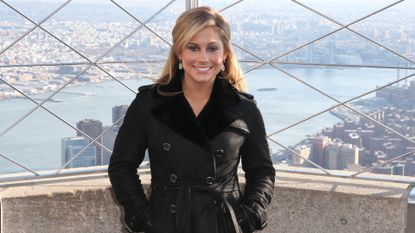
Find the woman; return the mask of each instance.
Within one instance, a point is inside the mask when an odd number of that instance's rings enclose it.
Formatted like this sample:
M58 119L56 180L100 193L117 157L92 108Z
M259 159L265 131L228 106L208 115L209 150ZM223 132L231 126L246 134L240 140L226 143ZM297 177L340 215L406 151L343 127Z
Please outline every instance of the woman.
M231 47L229 25L222 16L209 7L199 7L185 12L179 17L173 30L173 44L166 64L159 79L156 84L140 87L138 95L129 108L116 139L109 167L109 175L117 200L124 206L127 229L131 232L143 231L153 233L223 233L227 232L248 233L264 228L266 224L266 209L272 197L275 173L270 157L262 118L251 95L242 92L245 86L237 61ZM143 159L146 148L148 149L151 169L151 196L148 202L136 171ZM237 175L238 164L241 159L247 185L242 194Z

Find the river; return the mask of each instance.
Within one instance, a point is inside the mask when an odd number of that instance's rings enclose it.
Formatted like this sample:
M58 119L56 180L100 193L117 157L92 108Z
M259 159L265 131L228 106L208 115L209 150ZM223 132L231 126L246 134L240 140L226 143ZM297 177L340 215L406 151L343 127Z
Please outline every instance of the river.
M249 89L249 93L253 94L262 113L268 133L272 133L335 104L336 102L318 93L314 90L275 69L261 69L246 74ZM53 169L59 168L61 164L61 138L75 136L75 131L40 107L28 117L0 138L0 153L29 167L36 170ZM118 105L129 104L134 97L133 93L115 81L100 82L81 86L68 87L54 97L59 102L46 102L45 106L74 126L77 121L87 118L94 118L102 121L104 125L110 125L112 120L112 107ZM287 67L286 71L313 85L337 99L343 101L373 89L378 85L383 85L396 79L396 71L392 70L361 68L345 69L327 68L323 69L311 68L292 68ZM330 126L340 120L327 112L317 117L274 136L273 139L285 145L292 145L302 140L307 135L320 131L324 127ZM0 133L29 111L36 105L32 102L24 99L11 99L0 102ZM6 173L23 171L23 169L0 157L0 173ZM139 85L148 84L149 80L139 79L123 80L131 88L136 90ZM270 141L270 146L273 152L279 151L280 147ZM50 93L35 96L40 99L50 95ZM75 93L85 93L94 94L85 96ZM263 91L258 91L262 88L267 88Z

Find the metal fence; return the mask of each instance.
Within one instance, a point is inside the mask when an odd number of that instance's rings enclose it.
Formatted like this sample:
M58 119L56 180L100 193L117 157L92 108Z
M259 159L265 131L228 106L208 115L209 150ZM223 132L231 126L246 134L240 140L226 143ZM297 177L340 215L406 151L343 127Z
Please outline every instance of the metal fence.
M245 46L239 39L234 40L234 47L239 54L244 54L240 60L246 75L259 70L266 66L290 79L290 82L307 89L330 101L330 106L315 112L310 115L303 114L303 118L268 133L269 143L282 149L313 167L318 168L324 174L338 176L359 177L361 174L394 162L415 155L415 150L410 150L357 171L346 175L325 168L321 165L282 142L277 137L298 126L316 119L320 116L340 107L389 132L404 143L415 145L414 135L406 135L395 128L386 124L372 115L350 103L376 92L411 79L415 74L415 56L406 54L402 51L359 31L354 26L358 25L368 19L377 17L384 13L406 4L413 4L413 1L403 1L377 2L371 5L370 11L358 16L352 15L352 19L338 20L329 13L322 12L319 7L305 1L293 1L281 3L281 11L287 4L326 23L331 27L323 33L317 33L312 39L308 39L289 48L279 48L277 53L271 55L252 50L252 46ZM11 42L0 47L0 57L7 52L11 51L19 43L31 36L33 32L40 31L57 42L67 50L79 57L81 61L45 62L26 64L18 62L0 64L0 72L11 71L17 72L25 68L75 66L81 67L76 73L66 80L64 84L54 89L45 98L39 99L27 93L4 76L0 76L0 81L35 105L24 113L16 116L4 129L0 128L0 141L40 109L45 112L52 119L56 120L77 132L78 135L90 139L87 144L59 168L49 173L42 172L16 159L12 155L3 152L0 146L0 158L31 173L35 177L55 175L60 175L68 165L94 145L96 149L111 153L111 149L104 145L101 138L108 133L122 121L123 117L118 119L93 138L48 105L55 97L92 70L97 71L115 81L127 92L136 93L134 88L112 72L107 65L122 65L134 75L136 71L130 66L135 64L148 69L157 69L157 65L163 64L164 60L158 58L105 60L109 54L118 48L123 47L127 40L144 30L152 35L155 41L166 45L162 53L172 44L168 38L156 29L152 28L151 23L164 12L169 11L174 4L183 10L205 4L215 7L225 14L231 10L237 11L241 4L250 0L224 3L223 1L158 1L159 9L151 14L143 20L122 1L110 1L113 11L117 10L121 14L133 21L135 26L131 28L129 32L113 41L96 56L87 56L85 52L75 47L60 33L56 33L44 26L52 18L71 4L72 0L65 1L59 4L45 16L36 21L28 12L24 12L15 6L14 2L1 0L3 7L24 19L26 23L32 25ZM312 67L319 67L326 69L366 68L376 70L389 70L407 72L404 76L398 74L396 79L349 98L340 98L334 93L330 93L299 74L290 70L291 66ZM357 63L342 64L334 62L327 62L315 61L311 58L304 60L296 59L296 53L313 50L313 45L323 41L328 38L345 32L358 38L373 46L380 48L392 57L395 63L389 64L363 64ZM268 14L275 15L276 20L280 20L278 11L268 12ZM265 5L265 1L252 1L259 5ZM143 78L152 80L154 76L147 76ZM229 15L229 19L232 24L233 17ZM279 30L274 28L280 24L272 26L273 30ZM406 35L409 42L411 35ZM294 59L287 59L292 55ZM28 156L35 152L28 152ZM274 49L270 48L271 54ZM177 11L176 16L181 12Z

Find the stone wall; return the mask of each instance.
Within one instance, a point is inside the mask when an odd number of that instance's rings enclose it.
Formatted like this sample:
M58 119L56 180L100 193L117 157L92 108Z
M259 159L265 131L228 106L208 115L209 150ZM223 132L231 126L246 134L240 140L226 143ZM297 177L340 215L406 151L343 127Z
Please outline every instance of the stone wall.
M343 233L406 233L408 206L407 199L410 185L393 182L385 182L357 179L331 177L319 175L301 174L290 172L277 172L277 181L273 201L269 210L269 226L262 232L271 233ZM107 233L123 232L121 207L115 202L106 173L102 172L98 172L90 174L65 176L63 177L0 183L1 213L1 233L61 233L78 232L87 233L92 232ZM150 176L142 174L143 183L148 185Z

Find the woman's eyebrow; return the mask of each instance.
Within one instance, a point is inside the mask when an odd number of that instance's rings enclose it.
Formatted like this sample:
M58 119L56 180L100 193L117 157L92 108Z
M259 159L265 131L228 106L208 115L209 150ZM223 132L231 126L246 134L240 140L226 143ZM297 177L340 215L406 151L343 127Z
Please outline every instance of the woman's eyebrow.
M217 41L212 41L214 42L209 42L208 45L216 45L220 43ZM193 45L198 46L200 45L194 42L189 42L185 45Z

